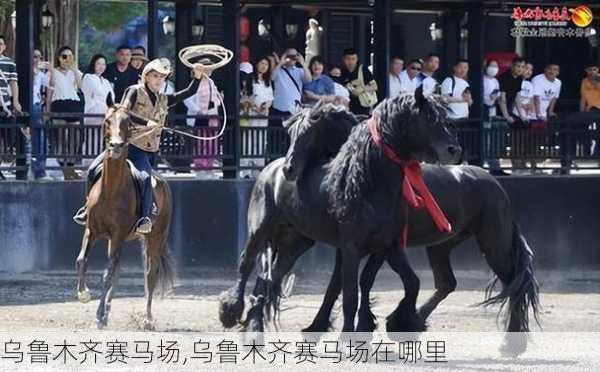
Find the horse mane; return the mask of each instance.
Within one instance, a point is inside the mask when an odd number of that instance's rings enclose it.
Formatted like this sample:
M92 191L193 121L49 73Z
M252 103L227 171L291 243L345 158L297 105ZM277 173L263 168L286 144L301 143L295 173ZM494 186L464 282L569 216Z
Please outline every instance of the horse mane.
M330 210L340 222L351 221L364 207L368 207L367 195L372 189L374 185L374 171L372 163L382 156L382 151L373 143L371 134L367 124L367 120L363 120L359 125L353 128L349 137L333 160L329 163L326 181L328 186L331 206ZM375 109L373 113L379 118L380 132L384 141L396 148L408 148L410 144L399 143L405 137L408 126L404 124L415 119L415 115L424 115L429 119L438 119L442 112L437 109L441 106L435 97L422 98L426 100L420 107L418 101L413 94L402 94L393 98L382 101Z
M283 123L288 130L290 137L297 138L316 132L315 136L316 140L304 149L297 149L297 153L293 156L305 156L307 159L303 171L317 165L325 163L335 157L343 145L347 140L353 127L359 124L359 120L350 112L345 107L329 103L324 103L320 102L312 108L304 109L295 114Z
M316 160L320 162L325 162L330 160L336 156L343 145L349 138L352 128L356 126L360 123L355 116L344 107L335 105L330 103L327 103L312 110L308 119L312 126L316 127L318 140L311 152Z

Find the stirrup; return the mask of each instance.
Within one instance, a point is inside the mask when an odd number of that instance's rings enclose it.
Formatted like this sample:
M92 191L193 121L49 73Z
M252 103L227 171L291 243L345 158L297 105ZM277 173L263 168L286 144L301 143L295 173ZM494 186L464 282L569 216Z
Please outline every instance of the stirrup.
M78 224L82 226L86 226L87 216L87 209L85 205L79 209L73 217L73 221Z
M141 217L136 224L136 232L142 234L147 234L151 232L152 228L152 222L149 217Z

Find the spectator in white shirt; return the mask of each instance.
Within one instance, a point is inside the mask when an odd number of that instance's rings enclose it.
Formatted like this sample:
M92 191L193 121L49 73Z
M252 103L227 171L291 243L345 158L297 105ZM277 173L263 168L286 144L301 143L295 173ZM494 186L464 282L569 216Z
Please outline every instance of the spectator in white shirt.
M485 73L483 79L483 102L485 107L484 114L485 117L489 118L493 117L497 115L496 104L500 95L500 86L498 81L496 78L499 70L499 66L497 60L489 60L486 65Z
M483 125L486 130L484 133L484 138L486 153L501 154L505 151L505 139L504 132L507 126L504 122L491 120L497 115L496 105L500 95L500 85L496 77L499 70L498 62L495 60L488 60L486 66L483 78L483 96L484 110L483 114L484 120ZM485 159L489 166L490 174L497 176L506 176L510 174L502 170L499 159L495 157Z
M447 78L442 82L441 93L448 103L448 117L451 119L464 119L469 117L469 107L473 102L469 88L469 84L466 80L468 73L469 65L467 60L459 59L453 68L454 72L453 76Z
M430 53L425 59L423 66L422 72L419 76L419 83L417 87L421 85L423 90L423 95L427 96L435 93L436 89L438 83L433 76L439 68L440 60L439 55L434 53Z
M414 94L415 91L418 85L418 77L422 69L422 61L418 59L413 59L408 63L408 67L400 73L400 93L409 93Z
M248 77L246 84L246 88L247 104L249 108L249 115L256 117L250 120L249 125L254 128L268 127L268 122L267 117L274 98L273 91L273 84L271 80L271 71L269 59L266 57L262 57L256 62L252 72ZM240 165L254 168L240 171L240 176L244 178L255 178L259 173L259 169L265 166L265 158L258 158L257 156L265 155L266 147L266 131L261 131L258 129L252 129L243 133L243 139L244 153L248 155L254 156L254 158L248 158L240 159ZM263 115L266 118L258 118Z
M78 93L81 84L82 74L77 67L73 51L69 46L63 46L57 52L55 56L55 63L54 68L51 73L50 86L51 88L47 98L51 102L50 106L51 112L64 114L73 113L73 116L69 116L53 119L54 124L69 124L74 125L78 123L81 119L80 113L82 113L84 108ZM81 151L81 131L74 128L69 128L63 127L58 132L58 136L57 153L66 150L70 156L68 159L62 160L63 170L65 180L82 178L74 171L73 153L79 155Z
M534 100L534 104L538 120L547 121L548 118L556 115L554 110L556 102L560 95L561 86L561 82L557 77L560 71L557 63L548 63L545 68L544 73L536 76L532 79Z
M390 68L389 79L389 88L388 97L391 98L397 96L401 91L401 80L400 76L403 70L404 66L404 60L399 57L394 57L391 62Z
M96 54L92 58L87 72L83 77L81 88L85 98L84 113L91 114L104 115L108 109L114 102L114 92L112 86L108 80L102 76L106 68L107 64L106 57L100 54ZM101 124L103 121L103 117L90 117L85 120L85 124Z
M535 98L536 88L530 79L533 72L533 65L527 62L523 70L521 89L516 96L512 114L520 119L524 129L519 133L515 132L516 143L514 146L516 155L519 154L519 145L523 147L523 143L538 144L544 142L546 134L530 130L530 128L542 128L546 126L546 119L540 119L536 112ZM535 157L528 159L513 159L513 168L518 168L512 173L524 173L527 161L531 163L531 173L537 173L537 165ZM533 147L526 151L536 150Z
M103 123L104 118L109 106L113 105L115 99L113 89L111 84L107 79L102 76L106 69L107 62L106 57L100 54L96 54L92 58L87 72L83 77L81 85L81 90L84 96L84 113L99 116L85 118L85 124L90 125L99 125ZM91 138L84 138L83 146L83 155L90 157L83 160L83 165L88 166L103 146L100 138L95 144L90 142Z
M533 71L533 65L530 63L526 63L522 74L523 80L521 85L521 89L518 93L515 99L515 103L513 107L513 114L521 119L522 122L527 122L531 120L536 120L537 118L533 101L534 94L532 82L530 81Z

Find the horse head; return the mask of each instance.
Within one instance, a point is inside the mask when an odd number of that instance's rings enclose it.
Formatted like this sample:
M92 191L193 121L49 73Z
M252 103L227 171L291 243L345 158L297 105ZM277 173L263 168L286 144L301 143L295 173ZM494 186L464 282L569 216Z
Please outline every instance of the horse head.
M125 150L128 144L129 136L129 130L130 118L124 106L114 105L107 110L104 121L104 139L108 157L114 159L120 158L125 154Z
M434 95L425 97L422 93L421 86L413 94L402 94L393 98L385 100L376 107L373 114L379 118L381 135L384 141L395 150L398 155L407 160L420 160L429 162L456 163L460 157L462 150L455 137L448 131L447 111L440 97Z
M301 111L287 120L284 124L288 131L290 143L283 167L284 174L287 179L293 181L298 179L312 159L319 159L326 160L334 157L348 137L352 127L358 123L355 117L342 106L329 103L319 102L316 106Z

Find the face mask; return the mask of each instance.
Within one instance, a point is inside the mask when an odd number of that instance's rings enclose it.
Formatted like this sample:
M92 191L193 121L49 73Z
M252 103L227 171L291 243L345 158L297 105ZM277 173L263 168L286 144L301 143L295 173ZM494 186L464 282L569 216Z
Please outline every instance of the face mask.
M498 67L491 66L487 67L487 71L486 69L488 75L493 77L497 75L499 69Z

